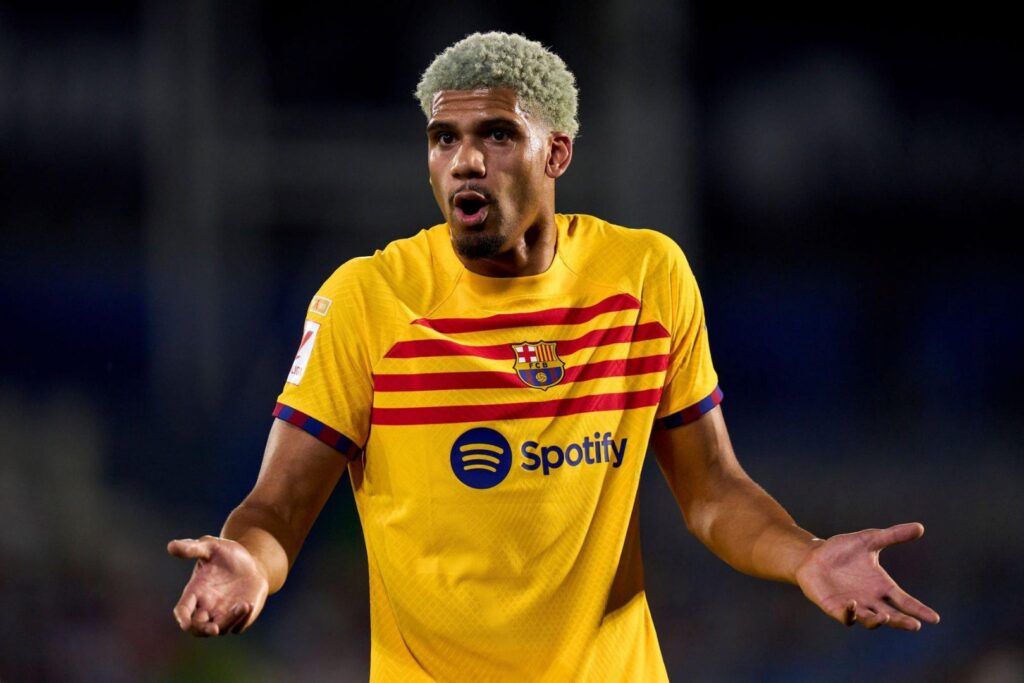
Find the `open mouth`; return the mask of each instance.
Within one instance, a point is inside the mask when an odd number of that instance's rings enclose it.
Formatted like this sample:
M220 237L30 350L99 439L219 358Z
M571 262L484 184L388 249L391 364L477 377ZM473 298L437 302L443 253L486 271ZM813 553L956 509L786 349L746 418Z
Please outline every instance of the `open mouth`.
M455 214L459 221L465 225L475 225L481 223L486 219L489 202L485 196L475 191L463 191L455 194L454 199Z

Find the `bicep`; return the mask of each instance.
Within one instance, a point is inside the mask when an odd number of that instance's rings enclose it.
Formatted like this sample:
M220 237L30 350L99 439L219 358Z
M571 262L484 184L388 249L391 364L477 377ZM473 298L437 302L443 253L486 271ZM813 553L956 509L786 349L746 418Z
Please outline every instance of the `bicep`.
M656 430L652 435L652 445L660 467L688 522L690 509L697 502L716 499L730 483L747 477L735 457L720 405L716 407L700 418L688 424L670 429Z
M312 524L344 472L348 462L346 456L310 434L282 420L273 420L257 482L245 502L249 505L269 508L290 526L304 534Z

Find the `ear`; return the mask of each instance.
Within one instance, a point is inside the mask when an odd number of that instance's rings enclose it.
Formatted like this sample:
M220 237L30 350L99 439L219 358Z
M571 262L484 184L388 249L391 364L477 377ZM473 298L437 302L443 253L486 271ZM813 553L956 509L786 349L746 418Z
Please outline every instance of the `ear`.
M559 132L554 132L550 134L549 145L549 154L545 169L545 174L550 178L555 179L563 175L568 168L571 162L573 153L573 141L567 134Z

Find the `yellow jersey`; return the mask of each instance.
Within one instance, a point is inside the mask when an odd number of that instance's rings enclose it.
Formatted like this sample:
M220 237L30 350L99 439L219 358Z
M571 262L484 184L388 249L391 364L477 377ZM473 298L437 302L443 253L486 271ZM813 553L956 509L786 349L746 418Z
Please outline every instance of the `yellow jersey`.
M676 426L696 419L719 403L722 396L711 361L700 294L684 254L671 239L657 232L619 227L589 216L556 214L557 252L547 272L526 277L490 278L468 271L454 253L447 225L438 225L339 267L310 303L301 344L274 414L322 439L350 458L348 468L367 547L371 609L371 681L666 681L666 674L645 595L638 529L638 486L651 428Z

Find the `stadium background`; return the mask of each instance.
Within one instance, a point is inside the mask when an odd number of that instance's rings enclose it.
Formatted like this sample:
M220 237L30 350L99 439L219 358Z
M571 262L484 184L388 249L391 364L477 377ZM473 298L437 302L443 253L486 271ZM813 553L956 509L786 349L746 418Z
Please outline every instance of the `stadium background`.
M179 633L169 613L191 568L163 554L168 538L214 532L255 478L275 396L282 385L310 294L336 265L438 220L426 182L422 116L409 94L433 53L474 29L522 30L558 51L579 77L582 128L572 169L559 186L559 210L591 213L626 225L658 227L678 239L691 258L705 296L713 353L726 395L725 411L742 463L804 525L820 535L919 519L929 527L924 539L882 555L895 579L942 614L943 624L916 634L843 628L825 619L792 588L737 575L689 537L656 467L645 473L642 516L649 598L671 675L689 681L833 681L876 678L986 682L1024 680L1022 413L1024 268L1012 238L1024 209L1024 111L1019 80L1024 58L1014 22L979 3L940 13L922 7L810 4L751 10L714 2L644 2L394 3L318 4L166 1L111 5L5 2L0 8L0 128L3 192L0 294L0 678L4 681L324 681L365 679L369 649L365 558L347 480L327 505L288 584L245 637L197 641Z

